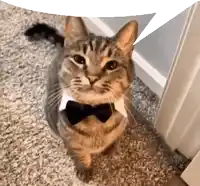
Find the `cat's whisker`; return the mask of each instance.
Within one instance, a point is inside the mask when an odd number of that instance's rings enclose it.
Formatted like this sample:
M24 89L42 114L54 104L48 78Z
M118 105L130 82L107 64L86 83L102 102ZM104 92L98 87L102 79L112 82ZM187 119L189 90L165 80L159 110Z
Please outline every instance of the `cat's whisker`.
M135 120L134 116L130 110L131 109L127 109L129 108L125 105L125 107L132 117L134 121ZM129 101L129 102L133 107L133 103L132 100L131 100L126 96L124 94L124 98L128 101Z
M135 84L131 83L128 88L129 88L133 90L134 86L134 85Z
M135 120L134 116L125 104L124 105L125 109L128 111L133 120ZM110 91L112 94L114 98L115 100L116 98L114 92L113 93L111 89ZM132 104L132 102L124 95L122 96L125 98Z
M61 94L62 90L60 88L59 90L50 92L48 93L49 95L48 96L48 100L51 100L55 95L60 94Z
M67 85L63 86L63 89L67 89L71 88L72 85L70 84L71 85Z
M115 101L117 100L117 97L116 97L114 92L113 92L111 88L108 90L111 92L112 96Z
M70 84L66 84L65 83L64 88L68 88L72 85Z
M48 94L51 95L52 93L56 93L61 91L61 88L56 88L49 90Z
M61 95L62 95L63 88L64 89L70 88L66 86L66 87L54 89L49 91L48 94L49 95L48 98L49 99L51 100L54 96L58 94Z
M59 85L61 84L57 83L52 86L49 88L56 88L61 86Z
M134 96L135 90L132 88L134 88L132 84L129 88L128 86L128 90L132 97Z
M58 108L59 98L55 100L49 107L49 112L53 112L52 111L55 107L57 109Z
M56 92L60 90L61 88L59 83L56 84L50 87L50 89L48 93L51 94L51 92ZM67 85L67 87L70 87L70 85Z
M126 110L128 111L133 120L135 120L135 118L133 114L131 112L126 105L124 105Z
M54 102L54 99L57 99L55 98L62 95L58 93L53 93L55 94L50 95L48 99L48 103L52 104L50 103Z
M132 99L131 101L126 95L125 95L122 96L132 105L133 105Z
M57 95L56 96L52 98L50 102L48 102L49 110L51 111L54 107L58 105L61 99L61 95L59 94Z
M48 100L52 100L50 99L54 98L54 96L59 95L61 95L62 91L62 89L60 88L56 90L55 89L48 92Z
M115 101L118 100L117 96L115 94L112 90L110 90L111 94L112 94L113 98Z
M115 99L114 95L111 89L109 87L109 90L111 93L113 97L113 99ZM113 107L112 107L111 103L109 103L111 108L112 114L114 113Z
M132 96L133 96L134 89L132 88L134 87L129 87L129 90Z

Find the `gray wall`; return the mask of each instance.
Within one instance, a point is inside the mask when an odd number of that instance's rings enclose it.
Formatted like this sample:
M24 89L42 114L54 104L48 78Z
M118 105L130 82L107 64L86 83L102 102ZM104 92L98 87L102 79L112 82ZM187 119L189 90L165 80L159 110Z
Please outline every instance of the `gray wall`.
M142 31L147 25L152 18L153 18L154 14L149 14L147 15L135 16L123 17L107 18L101 18L101 20L102 20L107 24L115 31L116 31L123 25L127 22L131 20L136 19L139 23L139 35Z
M137 44L136 47L137 52L150 64L155 68L163 75L164 75L166 78L169 71L176 50L185 21L186 15L186 11L185 11L167 23L151 34ZM112 30L116 31L123 25L128 21L134 19L138 20L139 24L139 34L140 34L142 30L146 27L150 20L153 18L154 14L150 14L148 15L134 16L130 17L120 18L101 18L104 22L110 26Z

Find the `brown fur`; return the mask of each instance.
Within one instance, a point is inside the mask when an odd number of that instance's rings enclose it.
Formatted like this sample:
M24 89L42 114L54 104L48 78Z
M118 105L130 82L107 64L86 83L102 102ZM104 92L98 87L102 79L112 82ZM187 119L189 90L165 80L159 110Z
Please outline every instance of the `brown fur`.
M47 96L45 108L47 119L51 127L63 140L65 145L69 150L74 158L78 172L85 176L92 167L92 154L98 154L103 152L111 146L123 133L127 124L127 119L123 117L121 113L113 109L113 114L106 123L101 123L96 117L91 116L73 126L69 124L65 116L58 113L58 107L62 93L64 92L68 93L70 91L73 98L80 103L91 104L91 105L114 102L124 96L128 107L127 99L129 99L130 88L134 75L134 68L131 56L133 48L133 44L137 37L137 21L132 21L126 24L114 37L110 38L92 35L88 32L82 19L78 17L67 17L65 25L65 45L54 62L52 64L50 68L47 89ZM118 65L116 69L112 70L106 69L106 66L109 61L116 61ZM85 64L80 64L76 62L74 56L79 55L83 57Z

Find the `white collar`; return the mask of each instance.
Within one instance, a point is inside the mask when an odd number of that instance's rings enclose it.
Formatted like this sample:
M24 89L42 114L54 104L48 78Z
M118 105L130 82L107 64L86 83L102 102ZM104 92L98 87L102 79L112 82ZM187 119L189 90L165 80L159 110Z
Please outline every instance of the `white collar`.
M127 113L125 108L124 105L124 99L122 98L120 99L116 102L114 103L115 107L115 109L119 112L125 117L127 117ZM73 98L65 93L63 93L63 94L60 105L59 110L60 111L64 110L66 107L67 102L71 100L75 100Z

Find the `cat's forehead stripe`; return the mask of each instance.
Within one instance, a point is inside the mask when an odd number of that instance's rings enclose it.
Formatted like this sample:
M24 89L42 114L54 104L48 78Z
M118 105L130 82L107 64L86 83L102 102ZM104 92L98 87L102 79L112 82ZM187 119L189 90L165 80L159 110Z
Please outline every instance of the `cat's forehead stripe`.
M113 53L111 48L108 49L108 55L107 53L108 57L110 57L112 56L112 52Z
M95 49L96 47L96 52L99 51L100 51L102 43L102 39L96 38L95 42L96 46Z
M94 47L93 46L92 40L89 40L89 46L91 51L93 51Z
M103 54L104 54L104 56L112 57L110 56L113 54L109 40L102 37L97 37L92 39L94 40L91 42L93 46L93 48L95 52L99 52Z
M83 53L86 54L88 50L88 48L87 44L84 43L83 46Z
M113 48L113 45L109 39L99 36L96 37L92 35L92 36L88 38L88 40L82 43L80 47L80 48L84 55L86 55L91 52L98 52L100 55L105 56L109 58L114 57L112 56L116 55L115 48Z
M108 48L109 44L107 40L103 40L105 41L102 41L100 50L103 52L104 51Z

